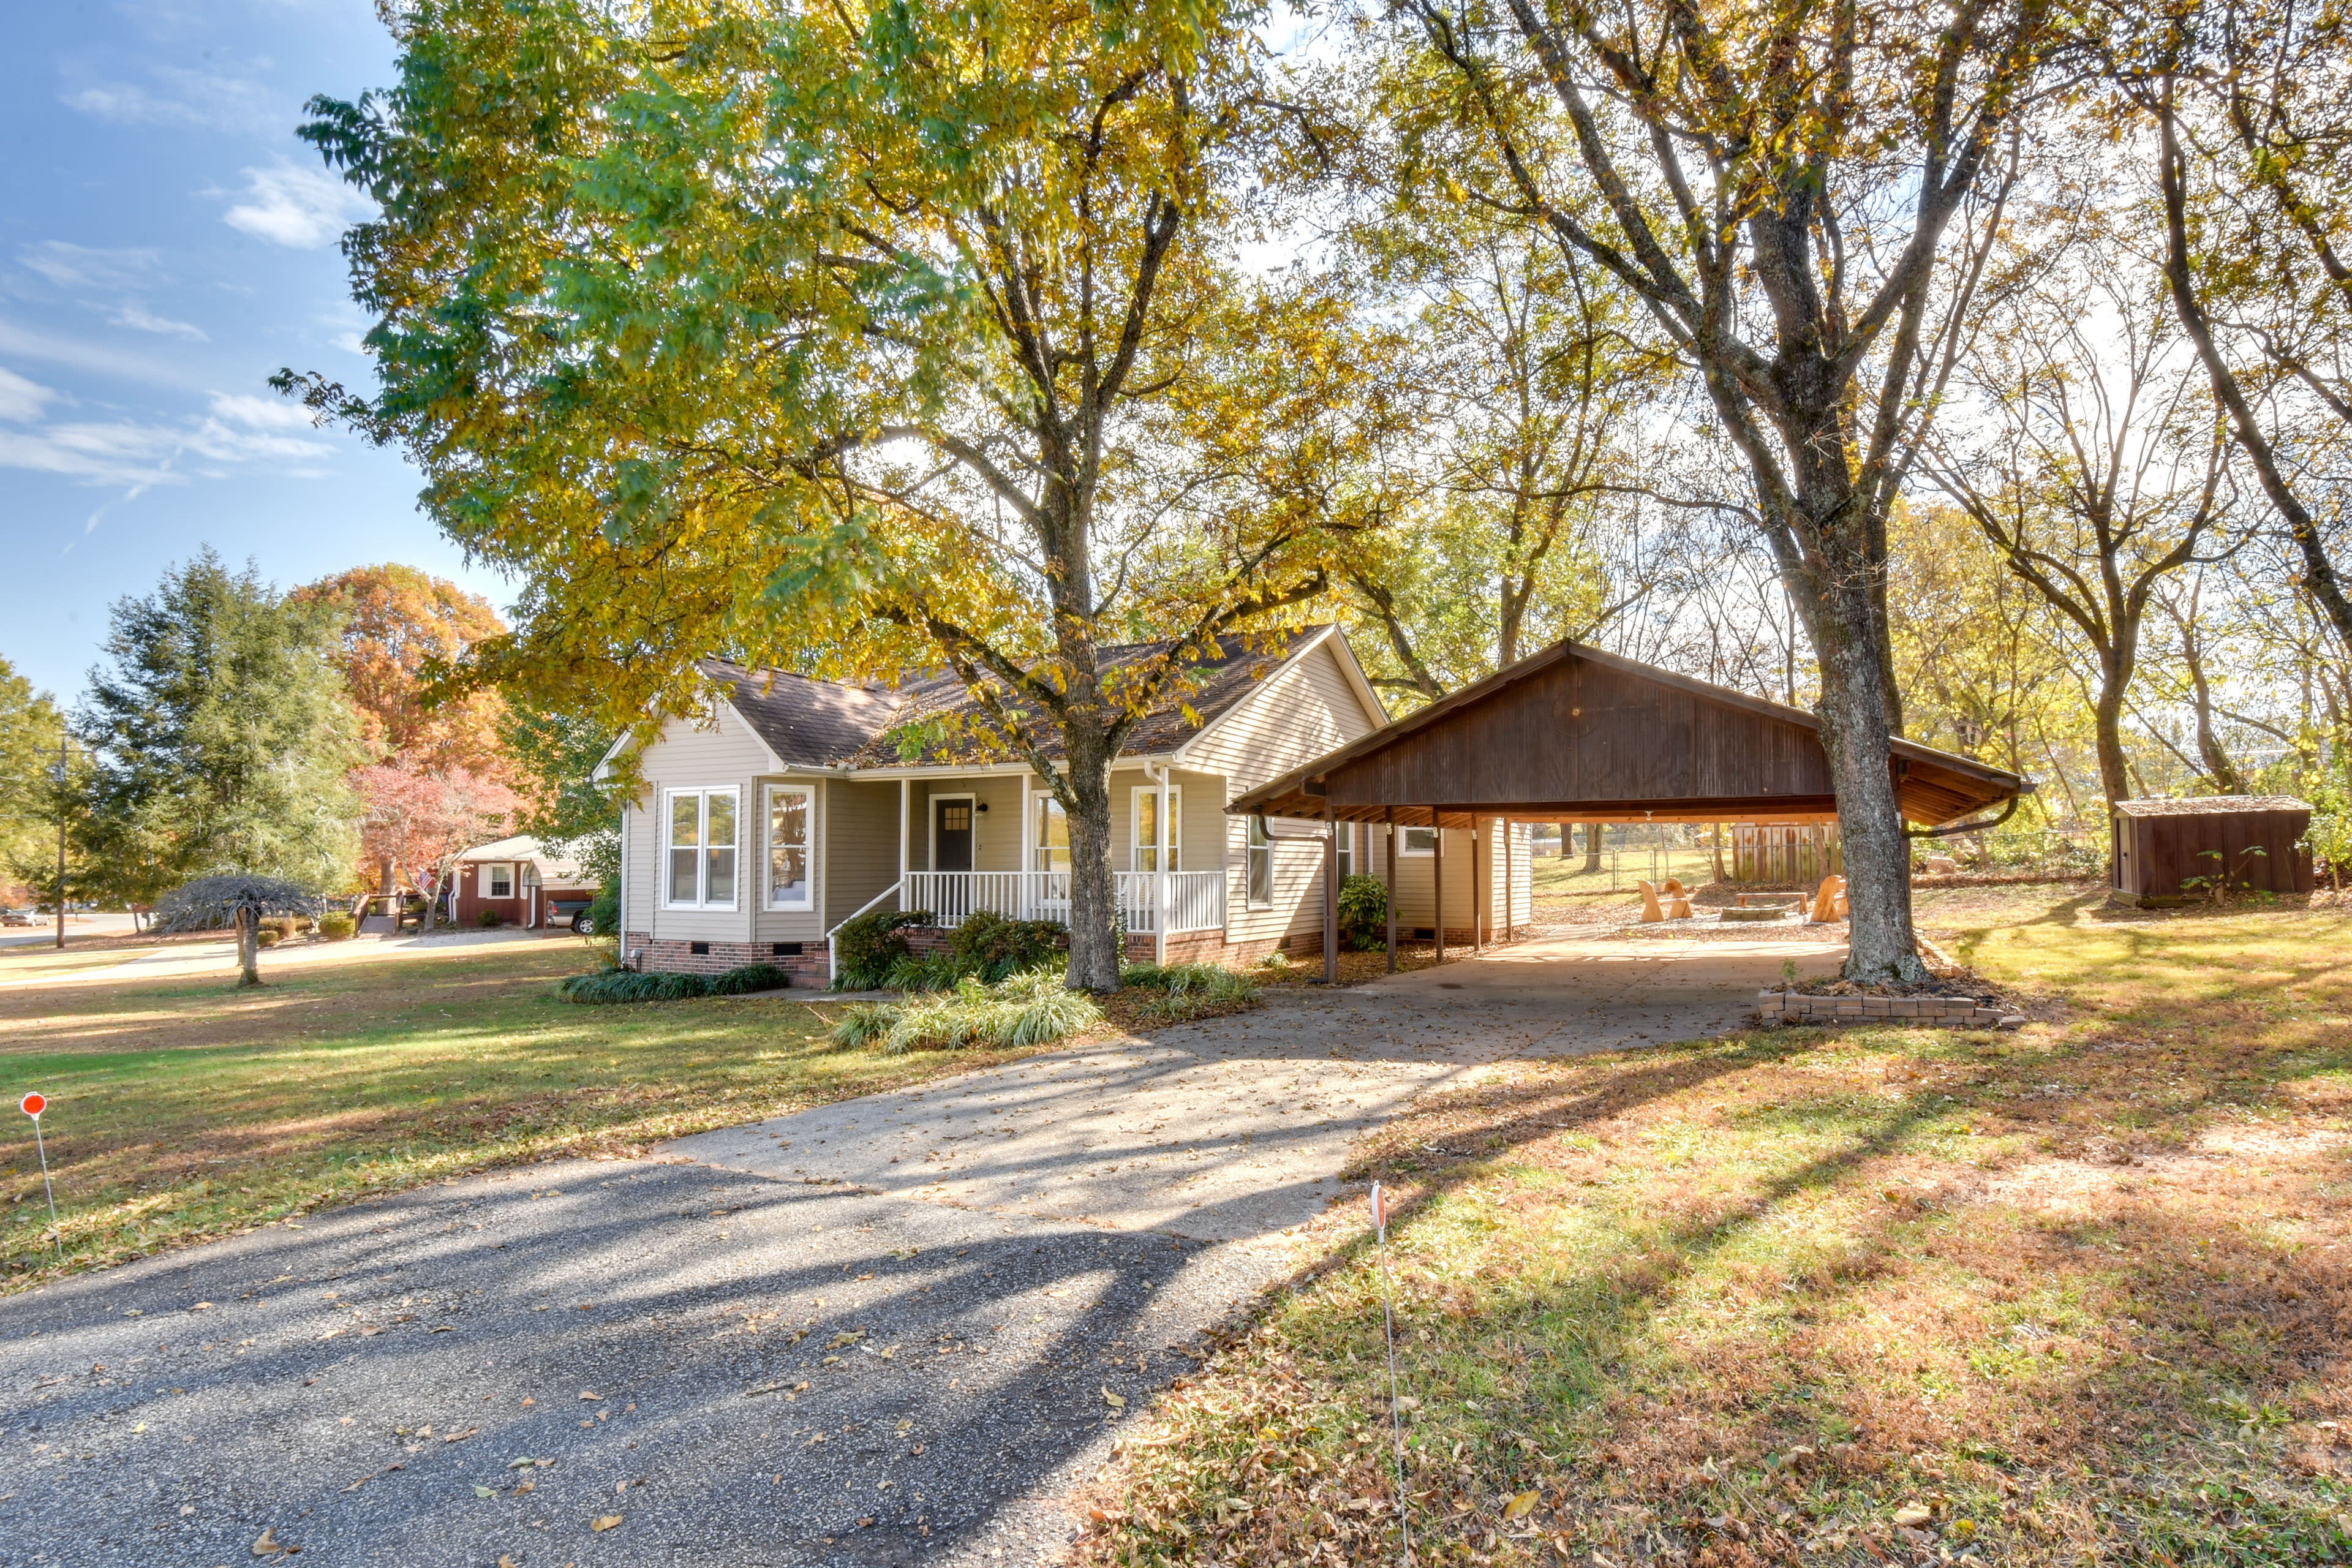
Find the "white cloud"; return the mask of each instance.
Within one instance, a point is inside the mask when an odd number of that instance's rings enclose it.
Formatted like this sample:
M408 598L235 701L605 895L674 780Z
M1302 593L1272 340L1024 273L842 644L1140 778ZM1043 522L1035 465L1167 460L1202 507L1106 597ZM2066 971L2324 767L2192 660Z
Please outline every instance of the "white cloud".
M129 421L62 423L0 431L0 467L49 473L90 483L141 488L159 484L184 484L193 477L223 478L237 468L266 463L280 474L308 477L322 472L319 465L333 452L327 443L250 426L275 423L276 407L260 398L215 394L215 414L174 424ZM220 416L225 412L247 427L236 427ZM189 471L184 464L216 465ZM0 383L0 397L5 397L7 384Z
M22 359L36 359L142 384L202 389L201 373L164 364L105 345L51 336L0 320L0 352Z
M39 419L44 405L58 394L5 368L0 368L0 420L23 422Z
M68 289L130 291L146 288L157 281L161 271L160 252L150 247L92 248L50 239L18 251L19 263L58 287Z
M215 392L211 395L211 411L216 418L229 420L255 429L313 429L313 416L300 404L247 394L226 394Z
M128 82L98 82L61 96L68 107L113 123L130 125L198 127L233 132L285 130L294 117L293 106L251 79L171 67L152 67L147 71L154 87Z
M161 334L180 336L196 342L209 342L208 334L194 325L159 316L134 301L121 306L110 319L115 324Z
M373 212L373 205L355 189L321 172L283 165L267 170L248 168L243 171L248 182L244 200L227 209L224 218L231 226L287 247L310 249L336 238L348 222Z

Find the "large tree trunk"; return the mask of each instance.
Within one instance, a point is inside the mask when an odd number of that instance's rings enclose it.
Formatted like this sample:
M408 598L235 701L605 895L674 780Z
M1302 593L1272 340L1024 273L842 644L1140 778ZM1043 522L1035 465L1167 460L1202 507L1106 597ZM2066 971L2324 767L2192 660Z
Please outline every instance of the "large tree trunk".
M2132 797L2133 792L2127 762L2120 739L2121 715L2128 681L2128 672L2119 673L2111 668L2104 673L2095 709L2095 740L2103 788L2110 804Z
M239 970L238 984L240 988L258 986L263 984L257 973L257 918L251 910L238 910L236 918L236 935Z
M1587 872L1596 872L1601 869L1604 826L1597 821L1585 824L1585 858L1583 870ZM1563 824L1563 843L1565 847L1566 827Z
M1874 619L1868 580L1874 574L1863 562L1849 562L1847 570L1824 574L1810 582L1814 602L1805 605L1818 653L1822 686L1819 715L1837 802L1843 867L1849 904L1849 952L1843 976L1860 984L1910 983L1927 978L1918 952L1910 901L1911 856L1890 760L1896 707L1884 688L1887 666L1883 655L1884 626Z
M1121 932L1118 928L1109 775L1115 750L1092 725L1074 721L1066 728L1067 780L1076 808L1066 805L1071 856L1070 959L1066 981L1071 988L1100 992L1115 991L1120 985Z

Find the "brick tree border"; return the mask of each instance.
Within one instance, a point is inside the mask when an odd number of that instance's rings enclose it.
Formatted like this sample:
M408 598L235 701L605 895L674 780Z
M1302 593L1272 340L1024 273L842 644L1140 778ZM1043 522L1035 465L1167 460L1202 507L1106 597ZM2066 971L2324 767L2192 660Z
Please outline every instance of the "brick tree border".
M1972 1028L2017 1028L2026 1019L1994 1004L1992 999L1934 996L1818 995L1766 989L1757 994L1757 1016L1764 1026L1897 1022L1921 1026Z

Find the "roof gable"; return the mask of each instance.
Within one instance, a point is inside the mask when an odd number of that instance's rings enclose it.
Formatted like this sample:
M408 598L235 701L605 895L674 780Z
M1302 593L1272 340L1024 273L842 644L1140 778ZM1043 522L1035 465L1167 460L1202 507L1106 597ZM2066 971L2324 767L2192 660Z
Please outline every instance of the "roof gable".
M1540 816L1582 813L1588 818L1821 820L1835 812L1834 792L1814 714L1564 641L1239 797L1228 810L1371 820L1398 806L1507 809ZM2028 788L2014 773L1900 740L1892 748L1906 814L1919 822L1947 822Z

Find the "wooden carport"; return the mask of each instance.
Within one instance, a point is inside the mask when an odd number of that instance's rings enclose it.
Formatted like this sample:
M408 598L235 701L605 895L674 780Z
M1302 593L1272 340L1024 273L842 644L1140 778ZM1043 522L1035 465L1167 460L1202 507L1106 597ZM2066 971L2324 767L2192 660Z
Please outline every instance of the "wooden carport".
M1391 828L1389 950L1392 966L1395 948L1394 832L1400 826L1457 827L1489 821L1829 823L1836 820L1836 801L1816 715L1565 640L1236 798L1229 814L1380 824ZM1897 739L1889 760L1904 816L1927 827L1950 824L2031 791L2023 778L1979 762ZM1327 834L1325 876L1325 977L1336 978L1337 885L1335 851ZM1441 959L1445 933L1442 911L1436 922Z

